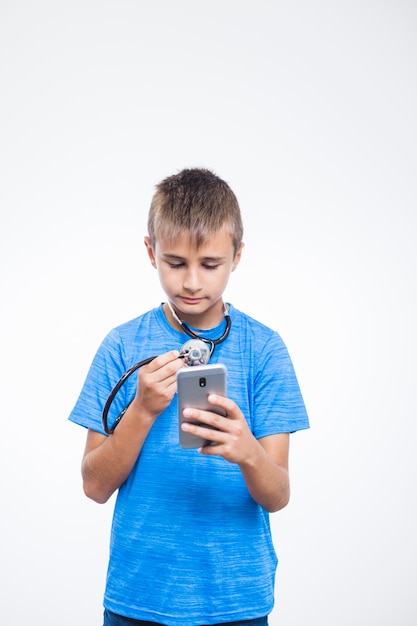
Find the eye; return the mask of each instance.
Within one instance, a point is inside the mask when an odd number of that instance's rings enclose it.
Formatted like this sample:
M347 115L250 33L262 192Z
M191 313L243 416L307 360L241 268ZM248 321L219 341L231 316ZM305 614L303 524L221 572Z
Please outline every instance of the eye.
M216 270L219 266L219 264L214 264L216 265L210 264L203 264L203 267L208 270Z
M173 269L177 269L183 267L184 265L184 263L174 263L168 262L169 267Z

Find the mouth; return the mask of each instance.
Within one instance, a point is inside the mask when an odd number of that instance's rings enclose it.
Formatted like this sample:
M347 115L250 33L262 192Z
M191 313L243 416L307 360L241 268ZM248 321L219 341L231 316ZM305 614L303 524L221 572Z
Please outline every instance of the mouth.
M182 297L181 298L180 296L181 301L185 304L192 305L197 305L204 299L200 298Z

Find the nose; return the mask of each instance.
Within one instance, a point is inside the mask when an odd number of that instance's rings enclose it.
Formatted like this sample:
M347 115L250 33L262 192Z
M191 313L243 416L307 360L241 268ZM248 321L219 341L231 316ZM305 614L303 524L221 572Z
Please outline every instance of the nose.
M190 292L195 293L200 289L200 284L199 273L197 268L187 268L184 278L183 283L184 289Z

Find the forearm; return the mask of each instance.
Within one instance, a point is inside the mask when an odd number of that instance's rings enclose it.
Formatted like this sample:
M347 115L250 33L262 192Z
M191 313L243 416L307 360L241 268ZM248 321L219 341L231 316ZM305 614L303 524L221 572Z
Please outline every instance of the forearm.
M283 508L288 504L290 495L289 473L287 469L274 462L259 442L257 441L253 449L253 453L242 463L240 463L240 468L247 487L254 500L269 512L274 512Z
M173 350L155 358L139 370L136 394L119 424L112 434L108 436L90 430L87 437L87 441L82 464L82 473L84 490L87 496L98 502L106 502L113 492L125 482L137 460L150 429L157 418L171 402L176 390L176 373L183 365L182 359L178 359L179 351Z
M154 421L155 417L142 412L132 404L126 412L114 433L102 439L99 445L95 445L94 438L103 437L96 433L92 435L92 447L87 446L82 463L82 473L84 492L90 498L100 503L106 502L113 493L125 482L138 458L144 442Z

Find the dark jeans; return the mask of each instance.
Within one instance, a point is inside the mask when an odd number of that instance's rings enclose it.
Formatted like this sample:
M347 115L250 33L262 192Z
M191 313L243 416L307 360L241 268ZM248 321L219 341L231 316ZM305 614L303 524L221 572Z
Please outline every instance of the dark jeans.
M103 626L163 626L165 625L153 622L132 619L117 615L105 609L104 614L104 622ZM213 626L268 626L268 621L267 617L260 618L235 622L228 622L215 625Z

